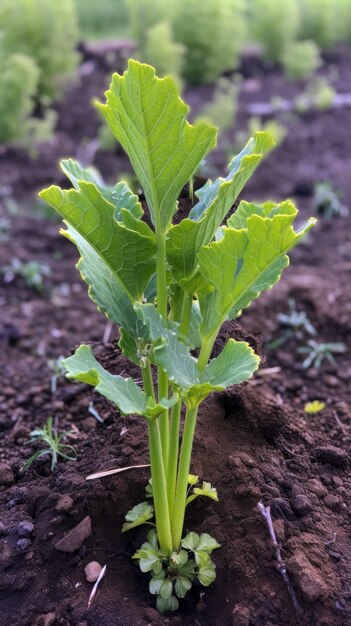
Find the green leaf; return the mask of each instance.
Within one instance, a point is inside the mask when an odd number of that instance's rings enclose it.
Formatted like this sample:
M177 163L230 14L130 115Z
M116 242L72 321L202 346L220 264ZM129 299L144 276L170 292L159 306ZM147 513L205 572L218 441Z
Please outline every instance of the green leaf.
M133 507L125 516L126 521L123 525L122 532L125 532L137 526L141 525L145 523L149 520L153 518L154 514L154 510L152 506L147 502L143 502Z
M198 568L204 568L211 564L211 560L210 556L207 551L201 550L197 550L194 552L195 560L196 564Z
M190 580L184 576L177 576L175 583L174 590L176 594L179 598L184 598L187 592L188 591L189 591L192 586L192 584Z
M184 288L192 292L193 288L191 277L196 268L197 260L197 254L201 246L209 244L215 235L217 230L233 205L240 192L257 167L266 152L272 149L274 143L272 138L268 133L258 132L249 141L243 150L231 161L227 178L219 178L213 183L209 180L202 189L196 192L200 199L191 211L188 219L184 219L181 223L171 228L168 234L167 253L172 270L173 277L182 284Z
M189 473L188 480L188 484L192 486L196 485L199 481L199 476L194 475L190 474Z
M218 501L218 497L217 490L213 487L212 487L211 483L207 482L204 481L201 488L197 487L194 488L194 492L187 498L186 503L187 504L188 504L193 501L199 496L203 496L208 497L213 500Z
M108 265L109 269L120 283L131 302L142 299L143 293L155 271L155 260L156 246L154 232L149 228L146 235L145 227L142 232L128 228L122 223L116 220L114 206L103 197L101 193L93 183L87 182L80 182L79 190L63 190L58 187L53 186L41 192L40 196L55 208L70 225L91 245L102 260ZM133 218L138 225L140 230L140 221Z
M81 345L76 351L74 355L68 358L63 360L63 365L67 373L67 377L73 379L83 382L93 386L104 396L118 407L125 414L131 413L133 414L144 415L147 405L147 399L145 394L131 378L124 378L118 375L113 375L105 370L97 361L94 356L90 346L86 345Z
M153 549L149 549L141 547L135 554L132 558L139 559L139 566L142 572L148 572L152 570L157 566L161 566L161 558L159 554Z
M131 60L128 64L128 70L121 76L114 73L110 89L106 94L107 102L100 107L112 132L128 155L134 170L143 188L154 225L160 223L162 230L166 231L177 208L177 200L181 190L208 151L216 144L216 129L202 123L192 126L185 120L189 109L179 97L175 83L170 77L159 79L155 77L155 70L150 66Z
M161 597L165 600L169 599L172 594L173 588L173 584L171 580L167 578L165 578L160 588L159 593Z
M71 182L75 189L79 189L80 185L80 181L90 182L95 185L106 200L115 206L115 217L118 221L122 221L121 208L125 209L132 214L135 218L139 218L143 215L143 211L137 195L132 192L124 181L120 181L113 187L107 186L102 179L98 171L93 168L83 168L78 162L70 159L60 161L61 168Z
M95 358L90 347L83 344L78 348L73 356L63 360L62 364L67 373L67 377L92 385L95 389L118 407L125 414L131 413L153 419L159 416L163 412L165 408L170 408L177 402L178 398L177 393L168 399L161 399L158 404L151 398L147 398L146 394L140 388L132 378L124 378L118 375L113 375L103 368Z
M229 173L225 179L220 177L213 183L209 180L204 186L196 191L195 195L199 198L199 202L192 208L189 214L189 218L198 222L214 201L218 197L221 185L225 182L235 181L234 198L228 199L227 209L221 220L222 221L232 206L236 198L249 178L251 177L264 155L271 151L274 147L274 140L272 135L265 131L258 131L249 140L241 152L232 159L228 167Z
M199 293L200 309L203 317L202 332L204 338L209 337L218 329L225 319L234 318L264 290L270 289L279 279L282 271L288 264L289 260L286 254L315 223L314 218L310 219L304 227L295 232L292 225L297 213L297 209L291 210L291 202L286 202L276 207L273 217L263 217L257 213L257 205L252 205L251 213L246 220L247 227L239 230L231 228L223 228L223 237L218 241L201 248L198 255L200 272L205 285Z
M202 567L200 567L198 574L198 578L200 582L203 586L208 586L214 581L216 577L215 566L211 560L210 563L208 563Z
M206 533L202 533L199 538L199 540L196 546L196 550L199 551L197 550L205 551L210 554L213 550L221 547L219 543L212 537L208 534Z
M149 585L149 589L151 594L156 595L158 594L165 578L165 572L162 568L158 574L153 573Z
M200 382L200 373L196 367L196 359L191 355L188 347L178 339L176 331L166 328L162 318L153 304L143 304L136 303L135 310L141 320L148 328L153 347L153 354L155 363L163 368L167 373L171 382L173 382L182 389L186 389L195 384Z
M254 352L247 342L237 341L233 339L229 339L219 356L211 360L206 368L205 373L209 382L214 386L221 386L224 388L241 383L248 380L258 368L260 362L260 358Z
M182 539L181 544L183 548L194 551L199 540L199 536L198 534L194 532L190 532L186 537Z
M173 595L166 599L164 599L159 595L157 595L156 605L158 610L161 612L168 612L177 610L179 606L179 603L176 597Z
M171 555L170 559L174 565L178 568L182 568L188 560L188 555L186 551L187 550L181 550L178 552L173 552Z
M134 362L141 363L136 354L138 349L138 339L146 340L146 328L138 318L128 296L113 272L91 245L72 227L68 225L67 231L62 231L77 247L81 257L77 265L83 279L89 286L89 295L99 309L113 322L122 327L120 345L124 354Z
M185 564L185 565L180 568L179 567L178 574L190 578L192 581L195 575L195 562L193 559L189 559Z

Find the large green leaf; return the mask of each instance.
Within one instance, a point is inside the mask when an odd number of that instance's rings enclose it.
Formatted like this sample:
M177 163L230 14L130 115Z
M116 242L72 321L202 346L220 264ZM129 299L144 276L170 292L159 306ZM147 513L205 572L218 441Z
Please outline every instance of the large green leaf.
M184 399L188 406L193 406L197 404L213 391L220 391L231 385L240 383L250 378L259 365L259 359L246 342L237 342L233 339L229 340L221 354L210 362L203 372L198 369L196 360L191 354L189 348L178 338L178 325L173 325L171 329L166 328L163 320L154 305L148 304L144 305L137 303L135 308L143 323L148 327L153 350L150 356L155 364L163 368L167 373L170 381L182 390Z
M286 254L315 223L313 217L301 228L295 232L292 225L297 213L291 202L268 207L264 218L258 205L250 205L251 209L245 216L245 229L223 228L223 237L218 241L201 248L198 255L199 263L199 270L205 285L199 293L200 308L203 317L202 334L204 338L212 336L225 319L237 317L244 308L264 290L270 289L279 279L282 271L290 261Z
M218 386L227 387L238 384L248 380L258 368L260 362L260 358L254 352L247 342L229 339L221 353L215 358L210 361L206 368L206 375L209 382L214 386Z
M131 413L143 416L151 420L156 419L164 410L172 407L178 400L178 395L174 394L170 399L164 398L157 402L151 397L148 397L132 378L124 378L118 375L114 375L104 369L95 358L93 354L90 346L82 344L76 351L74 355L63 360L62 363L67 373L68 378L77 380L93 386L98 392L116 405L122 413Z
M127 296L125 291L110 268L90 244L69 224L67 230L62 232L66 236L76 245L80 254L80 259L77 265L83 279L89 285L89 295L96 304L99 310L103 312L110 320L123 328L123 332L128 334L131 342L128 353L134 362L139 362L136 356L137 346L138 340L146 340L146 329L136 314L132 304Z
M80 181L91 182L97 187L105 199L115 206L116 211L115 214L117 221L121 221L121 208L126 209L133 214L135 218L139 218L143 215L143 210L139 201L138 196L134 194L129 188L127 184L123 181L118 182L115 186L111 187L105 184L97 170L93 168L83 168L78 162L71 159L61 160L61 168L71 182L75 189L79 189L80 185Z
M258 132L249 141L243 150L231 162L229 166L229 175L225 178L218 178L213 184L210 180L198 193L200 199L189 214L189 218L171 228L168 235L167 251L168 259L171 265L173 277L192 292L193 283L188 281L196 268L198 251L202 245L210 244L217 230L232 207L242 189L261 161L265 153L272 149L274 143L272 138L267 132Z
M76 351L74 355L63 360L63 365L66 370L68 378L83 382L93 386L100 393L113 403L125 414L132 413L132 414L145 415L147 407L147 398L145 394L132 378L124 378L118 375L114 375L105 370L94 357L90 346L86 345L81 345Z
M189 109L179 97L175 83L170 77L160 79L156 77L154 69L150 66L131 60L128 64L128 70L121 76L114 73L110 89L106 94L107 102L100 107L111 130L128 155L144 191L154 225L158 224L166 231L177 208L177 200L181 190L208 151L216 144L216 129L202 123L192 126L185 120Z
M56 186L52 186L42 192L41 197L54 207L73 228L93 247L95 251L108 266L110 270L121 285L131 301L140 300L147 285L155 270L155 258L156 246L154 233L147 225L129 214L129 219L133 221L134 229L129 228L115 219L115 207L103 197L101 193L93 183L80 181L78 190L63 190Z

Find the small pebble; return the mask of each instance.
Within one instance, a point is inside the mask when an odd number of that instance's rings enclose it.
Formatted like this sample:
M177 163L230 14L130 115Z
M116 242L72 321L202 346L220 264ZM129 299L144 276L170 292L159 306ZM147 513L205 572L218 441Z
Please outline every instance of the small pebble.
M335 495L331 494L329 494L323 500L325 505L330 509L336 511L340 510L341 506L341 503L339 497Z
M327 445L316 448L316 456L319 461L323 463L328 463L336 467L339 467L344 469L348 466L349 462L348 454L342 449L332 445Z
M66 494L61 494L63 495L60 495L56 505L56 511L60 513L69 513L72 509L74 504L74 500L73 499L70 495Z
M307 481L306 486L308 490L319 497L323 497L327 495L328 491L326 487L317 479L311 479Z
M8 535L9 531L7 527L1 522L0 523L0 536L4 536Z
M16 543L16 547L17 551L23 551L27 549L31 544L31 543L30 539L26 538L21 538L23 539L19 539Z
M31 534L32 534L34 530L34 526L32 522L26 521L22 521L18 524L17 529L17 533L19 537L29 538Z
M4 462L0 463L0 485L6 486L11 485L15 482L13 471L10 465Z
M102 567L99 563L95 561L91 561L85 566L84 570L86 578L87 581L92 583L96 581L98 578L101 572Z
M312 505L308 497L304 495L295 495L297 496L291 498L291 505L295 512L301 517L305 515L312 510Z

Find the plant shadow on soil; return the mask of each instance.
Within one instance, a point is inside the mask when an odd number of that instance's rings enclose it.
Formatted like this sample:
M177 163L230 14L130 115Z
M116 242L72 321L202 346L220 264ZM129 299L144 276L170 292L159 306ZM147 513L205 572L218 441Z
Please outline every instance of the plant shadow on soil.
M350 296L351 245L349 240L350 218L321 222L307 242L292 253L292 267L286 271L280 284L252 304L237 324L224 325L216 349L229 337L246 338L265 358L262 371L247 384L209 398L201 407L191 470L217 487L220 503L199 501L189 506L185 529L211 533L223 546L214 555L217 566L217 581L206 590L196 586L176 616L161 616L154 610L146 579L129 558L146 536L143 529L122 535L120 531L126 511L144 498L144 487L149 477L147 469L86 483L85 476L97 470L149 462L144 421L134 416L123 417L106 401L85 386L59 380L56 395L51 395L47 359L70 353L78 343L90 342L98 359L112 371L139 375L118 352L113 333L108 344L102 342L106 321L89 300L74 265L76 258L74 248L58 234L58 225L20 215L11 219L11 235L0 247L1 267L15 256L23 260L36 259L48 262L52 270L42 295L31 291L20 278L9 284L0 283L1 320L0 332L3 360L0 396L0 467L6 462L13 472L0 471L4 486L0 486L1 608L3 623L19 626L105 626L155 624L214 626L351 625L351 563L349 503L351 499L350 445L351 441L350 388L350 364L346 353L337 357L337 365L324 364L320 371L302 369L294 338L272 353L261 348L279 333L276 314L287 311L287 297L294 297L300 309L305 309L323 341L344 341L350 349ZM283 145L266 160L245 192L245 199L295 196L304 216L309 214L313 183L325 178L345 190L345 201L351 203L351 180L349 176L350 110L309 114L295 122ZM42 425L50 414L58 420L61 431L75 424L78 462L60 462L53 475L45 462L23 475L20 468L33 449L24 444L32 427ZM55 149L30 184L30 169L24 156L13 150L1 156L1 184L20 182L18 198L29 198L27 186L34 188L53 182L58 155L67 156L73 145L61 127ZM257 505L261 498L271 508L274 526L302 610L297 614L276 564L274 550ZM79 550L69 554L58 551L54 544L88 515L92 521L92 534ZM85 581L84 566L94 559L108 567L91 610L86 608L92 585ZM80 89L74 88L61 109L72 112L71 129L85 110ZM273 87L283 94L286 85L278 72L256 77L261 83L260 98L265 99ZM107 175L126 167L122 155L98 155L97 163ZM20 521L33 521L31 543L22 551L17 548L17 528ZM341 86L351 78L350 56L338 59ZM327 403L321 414L307 416L304 411L305 402L316 399ZM105 79L97 69L90 89L100 91ZM88 411L90 401L106 423L104 428ZM238 121L244 124L247 93L242 98ZM62 506L62 494L71 496L70 506Z

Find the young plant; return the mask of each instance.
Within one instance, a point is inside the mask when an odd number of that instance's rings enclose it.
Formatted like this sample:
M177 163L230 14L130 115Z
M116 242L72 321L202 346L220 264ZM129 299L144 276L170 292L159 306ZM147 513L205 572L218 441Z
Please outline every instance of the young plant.
M289 262L287 251L298 243L315 222L313 218L295 232L293 225L297 211L291 202L257 204L241 202L233 215L228 215L241 190L272 145L272 138L266 133L257 133L231 162L227 176L207 183L196 192L197 200L186 219L177 224L173 224L180 192L216 141L216 129L204 123L190 125L185 118L189 109L180 98L172 78L158 79L152 67L131 60L123 76L114 73L106 104L100 107L112 132L127 153L144 192L147 221L139 200L123 182L107 188L89 171L72 161L64 161L61 166L75 188L67 190L54 186L40 193L64 218L67 228L64 233L77 247L81 256L78 267L98 308L120 328L119 347L123 354L140 368L141 386L131 378L109 373L96 360L89 345L83 345L63 362L68 377L90 384L119 408L120 412L136 414L144 418L148 429L152 485L152 503L143 502L126 515L129 528L155 519L155 529L135 555L142 570L152 573L152 593L156 594L158 607L164 611L174 609L196 578L205 586L215 578L214 564L210 555L219 544L208 535L183 534L185 510L193 495L217 496L210 484L204 482L198 493L189 474L197 414L201 402L211 393L248 380L259 366L259 358L246 342L230 339L217 357L210 358L219 331L224 321L235 318L263 291L274 285ZM186 413L181 435L181 418L183 405Z
M313 41L305 40L307 41L302 41L294 42L287 46L283 53L282 60L285 72L288 78L293 79L303 79L307 77L318 69L322 63L318 47Z
M64 357L60 356L55 359L48 359L48 367L52 372L51 379L51 383L50 385L52 394L56 393L57 387L57 383L58 379L63 377L65 373L65 369L62 364Z
M23 262L16 258L14 258L9 266L3 267L2 272L4 275L4 281L8 283L12 282L16 276L20 276L24 279L27 286L41 292L43 289L43 277L51 275L49 266L45 263L34 261Z
M277 339L270 342L267 346L268 349L275 349L283 344L291 338L295 336L300 339L307 334L308 335L316 336L316 330L310 321L305 311L298 311L297 309L295 300L291 297L288 301L289 309L289 313L285 314L281 313L277 315L277 319L282 328L282 333Z
M335 217L346 217L349 213L349 208L342 204L340 197L340 192L334 190L329 182L322 182L316 184L314 192L313 203L313 209L318 213L327 219L331 219Z
M76 460L77 456L74 447L62 442L71 434L75 432L72 430L67 430L60 434L53 428L53 418L49 417L45 425L41 428L34 429L30 434L31 439L29 443L32 443L38 441L46 446L34 453L26 462L23 467L24 471L28 469L34 462L40 458L47 456L51 457L51 471L54 471L57 465L59 457L68 460Z
M310 367L314 367L319 370L323 362L326 358L334 366L336 363L333 353L339 354L341 353L345 353L347 347L342 343L321 343L311 339L307 343L307 345L298 348L298 352L302 354L307 354L307 356L303 362L302 367L307 370Z

